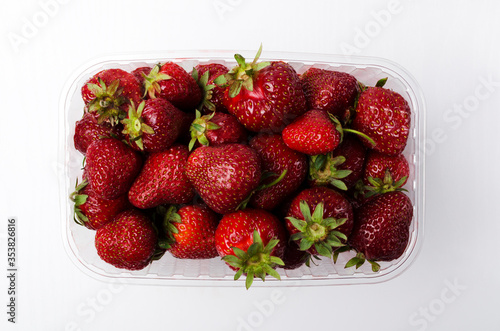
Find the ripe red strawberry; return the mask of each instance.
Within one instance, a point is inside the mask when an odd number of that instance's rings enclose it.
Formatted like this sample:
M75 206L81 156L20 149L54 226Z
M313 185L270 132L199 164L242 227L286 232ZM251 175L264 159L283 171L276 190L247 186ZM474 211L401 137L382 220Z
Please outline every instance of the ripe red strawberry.
M80 152L85 155L88 147L93 141L99 139L103 137L121 137L121 128L119 125L113 126L106 122L99 124L95 113L90 113L86 112L80 120L76 122L75 126L74 141L74 145L76 149Z
M215 111L220 112L227 112L227 110L223 103L224 88L216 85L214 81L219 76L227 74L229 70L226 66L216 63L209 63L207 64L200 64L194 67L192 73L193 77L200 87L203 93L202 102L200 112L207 114Z
M143 150L147 152L159 152L167 149L176 141L180 134L183 118L183 112L174 107L171 103L166 100L161 98L151 99L141 102L136 109L134 105L130 105L127 118L123 119L122 122L124 127L123 132L132 147L137 150Z
M357 255L348 262L345 267L357 266L358 269L367 259L372 265L372 270L376 272L380 269L380 265L375 261L390 261L399 258L404 252L408 243L409 237L409 227L411 223L413 215L413 209L411 201L403 192L395 191L375 196L355 211L355 219L353 231L349 239L349 245L357 251Z
M309 266L309 262L311 258L310 254L306 251L300 250L300 248L296 241L288 241L282 261L284 262L283 269L290 270L296 269L300 267L305 264Z
M186 175L186 168L189 152L186 146L182 145L175 145L164 151L149 154L139 174L133 183L128 193L128 197L131 203L138 208L145 209L151 208L163 204L178 204L191 202L194 196L194 190Z
M363 145L355 135L347 134L337 148L333 151L327 154L323 154L311 156L309 166L309 178L311 185L315 186L326 185L332 188L337 188L343 190L347 190L353 187L356 183L362 177L363 173L366 151Z
M261 161L259 156L252 148L247 145L239 144L224 144L217 146L202 146L193 151L189 156L186 171L188 177L195 189L206 204L217 213L223 214L234 211L238 208L257 187L261 178Z
M343 118L347 110L355 105L355 100L359 93L359 86L356 78L348 73L330 70L315 68L308 68L300 77L306 98L308 109L318 109L323 110L339 118Z
M352 128L365 134L375 141L375 145L373 146L364 140L363 141L367 147L388 155L400 155L405 148L409 134L411 121L411 110L407 101L398 93L382 87L386 80L380 80L375 87L367 87L360 95L357 104L355 117L352 123Z
M299 77L294 68L289 64L281 61L263 62L257 62L261 52L260 48L257 55L252 63L246 63L244 58L238 54L234 55L238 65L229 71L227 75L216 79L216 83L220 85L225 83L229 84L224 95L223 103L231 114L235 115L238 119L248 130L256 132L265 131L271 131L280 132L286 124L306 111L306 103Z
M167 209L164 217L163 230L167 238L165 241L160 242L160 246L168 250L174 257L182 259L209 259L218 256L215 246L215 233L218 223L218 218L216 214L206 206L194 205L185 205L179 208L173 205Z
M128 107L131 102L138 104L141 102L142 90L140 83L132 74L121 69L105 69L96 74L92 77L82 86L81 91L82 97L86 105L86 109L90 112L94 112L98 114L98 122L101 123L108 120L112 125L118 124L121 119L125 117Z
M96 230L113 220L116 215L120 212L130 208L131 206L126 195L121 196L116 199L110 200L103 199L96 195L92 189L87 180L83 180L82 183L76 185L75 190L70 196L70 198L74 204L74 219L76 223L90 229Z
M334 250L345 245L353 227L353 213L352 208L348 200L341 194L331 189L324 187L316 187L306 189L300 192L292 201L287 214L286 223L286 227L291 236L292 240L298 241L301 250L306 251L315 256L319 254L326 257L331 257Z
M137 68L132 71L131 72L131 73L139 82L144 89L144 85L145 77L147 77L151 71L152 68L148 66L143 66ZM143 94L144 96L144 92L143 90Z
M389 156L372 150L367 157L364 169L363 177L363 181L365 185L364 189L368 191L366 196L398 190L407 182L410 172L408 162L403 154L400 154L396 156Z
M287 147L284 142L280 134L259 134L251 139L249 144L259 155L262 161L263 172L272 175L261 182L261 185L265 185L275 181L285 170L287 174L276 184L266 188L257 190L251 197L250 204L253 207L268 210L272 210L297 190L306 177L307 171L307 157L303 154Z
M222 258L233 270L237 271L234 277L236 281L241 275L246 274L246 288L248 289L252 284L254 277L260 277L264 282L266 274L268 274L280 280L279 274L273 269L277 266L285 263L280 259L284 256L284 252L286 245L286 231L277 217L267 211L256 209L245 209L224 215L221 220L215 232L215 242L217 251Z
M186 70L176 63L172 62L165 62L167 63L155 65L145 79L144 84L145 91L148 97L153 99L159 97L163 98L169 101L176 107L184 111L192 111L200 104L202 97L202 92L194 79Z
M85 168L88 174L89 181L95 193L103 199L115 199L127 193L135 178L141 169L142 163L142 158L137 152L119 140L112 138L106 138L93 141L87 150Z
M139 270L144 268L150 263L157 246L158 238L157 233L150 220L146 215L135 209L130 209L122 212L117 215L114 220L96 231L95 244L99 257L104 261L118 268L133 270Z
M309 155L325 154L334 150L340 143L342 138L341 133L337 128L335 124L326 112L322 110L312 109L296 119L290 124L286 126L282 133L285 144L290 148Z
M235 116L227 113L217 112L201 116L200 112L197 110L195 119L192 123L190 128L191 136L192 137L189 145L190 149L199 144L207 146L209 145L214 146L229 143L247 143L247 132L243 125L239 122Z

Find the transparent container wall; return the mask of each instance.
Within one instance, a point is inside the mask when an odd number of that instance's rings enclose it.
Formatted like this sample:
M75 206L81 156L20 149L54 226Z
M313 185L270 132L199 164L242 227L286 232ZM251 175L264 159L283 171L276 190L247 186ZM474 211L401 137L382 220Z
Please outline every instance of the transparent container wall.
M218 62L230 68L235 65L234 52L200 52L170 52L163 54L140 54L120 55L97 59L81 68L69 79L61 96L60 109L60 151L59 160L63 166L60 182L62 218L61 223L64 243L70 257L81 270L94 277L105 280L119 279L125 282L160 285L199 286L245 286L239 281L233 281L234 272L218 258L206 260L183 260L172 257L168 252L159 260L155 261L143 270L131 272L118 269L100 260L94 246L94 238L95 232L78 225L73 220L73 208L68 196L74 189L76 179L81 178L83 157L74 147L73 138L75 122L82 117L84 105L80 92L81 86L93 75L103 69L118 68L129 71L142 66L151 66L160 62L173 61L178 63L189 72L199 63ZM400 93L408 102L412 111L411 134L404 153L410 164L411 175L405 187L414 207L414 216L410 230L410 242L405 252L399 259L389 262L382 262L380 272L373 273L368 262L358 269L352 268L344 269L345 263L354 256L354 252L341 253L336 264L325 258L310 267L303 266L294 270L277 269L281 276L281 281L268 277L265 283L257 279L252 286L293 286L338 285L382 282L397 276L409 266L418 253L423 238L424 210L424 159L423 146L425 139L425 107L421 90L413 78L402 68L396 64L383 59L364 57L347 57L332 55L293 53L272 53L264 51L261 60L282 60L291 64L300 74L312 67L346 72L352 74L365 85L374 85L379 79L389 77L385 87ZM253 52L239 52L249 59L253 58Z

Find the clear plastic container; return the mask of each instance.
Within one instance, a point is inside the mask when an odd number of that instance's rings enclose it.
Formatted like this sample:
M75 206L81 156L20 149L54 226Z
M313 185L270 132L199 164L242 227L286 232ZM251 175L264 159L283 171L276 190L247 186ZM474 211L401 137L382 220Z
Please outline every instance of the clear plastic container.
M156 54L143 53L112 55L94 60L81 67L70 77L61 95L60 106L60 140L59 163L62 167L60 178L60 202L62 211L61 228L65 247L70 258L82 271L91 276L103 280L118 280L129 283L175 286L244 286L243 279L233 281L234 273L220 258L205 260L186 260L176 259L167 252L160 260L155 261L143 270L131 272L115 268L99 259L94 244L95 232L76 224L73 220L73 207L68 197L74 190L76 178L81 178L83 157L74 147L73 138L75 122L82 117L84 104L81 97L80 88L92 75L104 69L115 68L131 71L138 67L169 61L177 62L189 72L196 64L214 62L224 64L230 68L235 65L234 51L170 51ZM380 78L389 77L385 87L400 93L408 102L412 111L411 132L404 154L409 161L411 174L405 187L414 207L414 215L410 230L410 239L406 251L399 259L389 262L381 262L381 270L376 273L372 272L370 264L366 263L358 269L352 268L344 269L345 263L354 256L354 252L341 253L336 264L325 258L310 267L303 266L294 270L277 269L281 276L280 281L268 276L265 282L257 279L252 286L315 286L377 283L388 280L402 273L415 259L421 247L424 233L425 186L424 181L425 107L423 94L414 78L402 67L385 59L369 57L349 57L337 55L297 53L269 52L264 50L260 60L282 60L291 64L299 74L312 67L348 72L367 85L374 85ZM246 51L240 53L250 61L256 52Z

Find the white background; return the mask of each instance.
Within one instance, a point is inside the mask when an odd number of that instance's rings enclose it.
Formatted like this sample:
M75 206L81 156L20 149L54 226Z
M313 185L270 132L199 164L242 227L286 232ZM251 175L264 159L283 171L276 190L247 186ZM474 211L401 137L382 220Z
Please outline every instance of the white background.
M3 2L0 17L1 79L0 150L0 264L5 271L7 217L18 217L19 260L17 324L7 323L7 279L0 270L0 325L2 330L150 330L154 328L181 330L500 330L500 274L498 240L500 231L498 193L500 98L500 1L365 1L269 1L265 0L129 1L26 0ZM416 261L399 277L380 284L297 288L211 288L161 287L105 283L83 274L69 259L63 245L59 204L57 151L60 142L57 130L59 118L58 102L65 82L78 66L95 57L119 52L218 49L243 50L256 49L262 41L265 50L378 56L400 63L416 78L424 92L427 106L426 204L424 244Z

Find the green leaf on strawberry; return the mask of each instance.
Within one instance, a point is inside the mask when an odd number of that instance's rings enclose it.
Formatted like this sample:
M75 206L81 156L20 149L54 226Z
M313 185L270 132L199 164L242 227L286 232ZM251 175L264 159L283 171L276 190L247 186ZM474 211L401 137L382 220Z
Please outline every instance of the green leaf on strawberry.
M230 265L238 270L233 278L237 280L244 274L246 274L246 280L245 285L248 290L252 284L255 277L259 277L264 281L267 274L279 280L281 279L279 273L273 268L277 266L283 266L284 262L278 257L270 255L273 249L278 243L280 241L276 239L270 240L265 247L257 230L254 230L253 235L253 242L247 250L246 252L236 247L232 248L235 255L225 255L222 259Z
M142 117L142 113L145 105L145 101L142 101L136 110L133 102L129 105L128 117L121 121L124 126L123 133L129 136L131 142L135 142L140 149L140 150L144 150L142 139L143 133L154 134L154 130L148 125L144 121Z
M307 250L314 246L318 254L329 258L331 257L334 249L344 246L344 242L347 241L346 235L335 230L347 221L347 218L336 219L332 217L323 218L324 212L324 202L318 203L312 214L309 205L304 201L300 201L300 209L304 219L300 219L293 217L286 217L299 231L291 236L291 240L295 240L299 241L300 250Z

